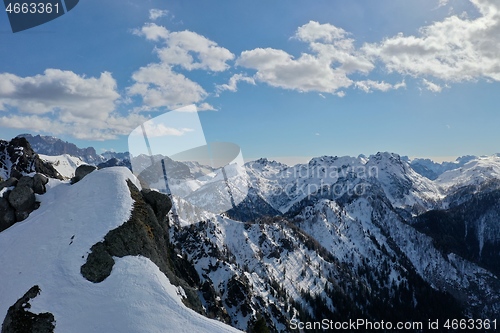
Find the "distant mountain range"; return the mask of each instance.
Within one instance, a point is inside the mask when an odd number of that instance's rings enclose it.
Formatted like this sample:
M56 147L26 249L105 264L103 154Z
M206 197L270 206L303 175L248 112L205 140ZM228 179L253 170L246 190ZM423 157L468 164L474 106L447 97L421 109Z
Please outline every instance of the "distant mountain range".
M29 141L34 151L40 154L52 156L62 155L66 154L80 159L85 163L98 166L100 163L104 163L101 167L118 166L126 166L130 168L130 157L128 152L117 152L107 151L101 154L97 154L95 148L91 147L83 148L79 148L74 144L52 136L46 136L26 134L21 134L17 137L24 137ZM430 159L414 158L413 160L403 155L401 158L410 164L411 168L421 175L432 180L436 179L443 173L449 170L458 169L470 161L479 157L477 156L467 155L458 158L452 162L436 162Z
M326 319L334 323L362 319L366 322L406 322L416 325L412 331L426 331L428 320L438 320L444 325L449 318L497 318L500 307L500 156L463 157L454 162L438 163L422 159L409 160L394 153L382 152L370 156L348 157L323 156L311 159L308 163L290 166L263 158L245 164L243 175L192 163L168 162L165 167L173 191L167 204L165 197L147 187L165 191L165 174L149 166L166 158L159 156L139 156L137 163L143 166L139 184L129 170L122 168L106 168L92 172L76 184L51 180L35 214L0 233L0 318L11 313L26 292L36 285L42 290L35 300L33 312L52 314L57 328L66 331L74 321L83 327L94 322L95 331L108 332L114 328L140 324L148 331L180 330L177 320L168 328L170 317L183 319L193 332L235 331L227 326L203 318L176 304L185 304L203 315L247 332L295 332L298 326L305 332L320 332L319 328L305 325ZM232 203L232 208L221 213L213 213L222 206ZM15 152L27 150L14 147L18 139L10 144ZM66 156L52 159L74 163ZM371 331L367 326L357 326L357 331ZM168 221L161 223L168 209Z
M128 159L128 153L119 153L108 151L102 154L97 154L96 150L92 147L82 148L78 148L76 145L52 136L46 136L26 134L21 134L17 137L23 137L27 139L34 151L40 154L52 156L64 155L65 154L80 158L84 162L88 164L95 165L106 162L111 159L115 158L118 160Z

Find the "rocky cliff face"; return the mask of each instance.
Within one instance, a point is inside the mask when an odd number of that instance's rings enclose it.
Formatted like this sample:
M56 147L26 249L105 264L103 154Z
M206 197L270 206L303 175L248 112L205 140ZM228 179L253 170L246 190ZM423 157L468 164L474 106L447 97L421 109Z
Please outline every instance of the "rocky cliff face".
M51 178L62 179L55 169L48 163L42 161L32 148L29 142L24 137L17 137L8 142L0 139L0 178L5 180L11 177L14 177L18 179L27 174L33 172L43 174Z

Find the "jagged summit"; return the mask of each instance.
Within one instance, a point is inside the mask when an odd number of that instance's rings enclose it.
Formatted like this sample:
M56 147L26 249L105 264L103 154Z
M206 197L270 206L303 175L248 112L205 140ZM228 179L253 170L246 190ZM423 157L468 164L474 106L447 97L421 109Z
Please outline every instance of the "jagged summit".
M76 145L52 136L46 136L26 134L19 134L18 138L22 137L29 141L34 151L40 154L54 156L66 154L77 157L79 157L85 162L89 164L97 164L105 161L103 157L97 154L95 149L93 147L79 148Z

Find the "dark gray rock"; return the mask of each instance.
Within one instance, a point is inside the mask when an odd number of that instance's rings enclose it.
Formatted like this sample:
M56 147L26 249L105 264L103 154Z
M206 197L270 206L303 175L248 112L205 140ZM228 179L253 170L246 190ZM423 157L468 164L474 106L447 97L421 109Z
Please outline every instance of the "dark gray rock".
M9 196L12 191L13 190L8 190L3 193L3 198L7 200L8 200Z
M8 228L13 225L16 221L15 212L13 208L10 205L7 199L5 198L0 198L0 232Z
M45 185L49 182L48 178L41 174L35 174L33 178L33 189L36 194L42 194L46 193L46 189Z
M1 190L6 187L16 186L18 182L18 179L14 177L12 177L4 181L0 182L0 190Z
M23 173L20 171L16 169L12 169L10 175L10 176L14 178L19 179L22 177L23 177Z
M25 212L29 212L33 211L36 207L36 200L35 195L33 189L27 186L17 186L10 194L8 200L10 204L16 211Z
M172 206L172 202L167 195L148 189L143 189L141 193L145 201L152 207L159 222L162 223L165 221L167 213L169 212Z
M96 170L96 167L91 165L80 165L75 171L75 175L72 179L72 182L73 184L79 181L85 177L87 175Z
M20 222L28 218L28 217L31 212L32 211L15 211L15 216L16 222Z
M81 268L81 273L86 279L95 283L98 283L103 281L111 274L112 268L114 265L114 260L110 254L106 249L106 246L102 243L97 243L92 247L92 251L89 255L85 264Z
M52 313L45 313L35 314L26 310L31 308L29 301L39 295L41 290L36 284L22 297L13 305L9 308L2 325L1 333L53 333L55 328L55 319Z
M24 176L20 178L17 184L17 186L25 186L29 187L33 189L33 178L29 176Z

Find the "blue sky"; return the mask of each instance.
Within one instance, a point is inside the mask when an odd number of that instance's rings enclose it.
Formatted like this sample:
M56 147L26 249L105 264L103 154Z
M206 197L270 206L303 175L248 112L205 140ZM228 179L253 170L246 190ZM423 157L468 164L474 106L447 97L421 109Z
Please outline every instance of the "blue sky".
M324 0L231 1L222 0L164 1L82 0L71 12L49 23L15 34L11 33L6 14L0 14L0 137L7 139L24 132L57 136L82 146L94 146L99 150L127 150L127 135L145 120L184 105L197 104L206 141L227 141L240 145L246 160L261 157L277 158L291 163L314 156L373 154L379 151L391 151L403 155L436 157L499 153L500 47L500 5L497 0L352 0L348 1Z

